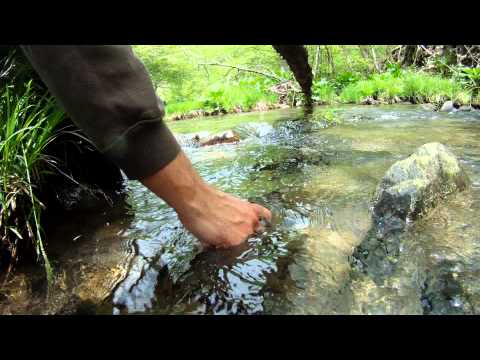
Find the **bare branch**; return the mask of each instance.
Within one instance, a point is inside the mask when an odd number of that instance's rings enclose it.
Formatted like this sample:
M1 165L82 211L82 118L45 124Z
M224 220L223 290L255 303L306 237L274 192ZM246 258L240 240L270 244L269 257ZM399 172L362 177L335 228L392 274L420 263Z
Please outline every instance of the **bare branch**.
M249 72L252 73L273 79L280 82L284 82L288 79L284 79L272 74L267 73L252 69L236 66L218 63L201 63L198 65L211 66L217 66L235 69L239 71Z

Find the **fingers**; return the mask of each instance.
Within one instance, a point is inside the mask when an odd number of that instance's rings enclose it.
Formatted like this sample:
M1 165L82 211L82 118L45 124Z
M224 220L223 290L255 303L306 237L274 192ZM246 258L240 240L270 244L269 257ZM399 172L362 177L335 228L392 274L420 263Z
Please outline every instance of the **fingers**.
M260 235L261 234L265 231L265 226L260 222L259 222L255 225L254 230L254 234Z
M257 204L253 203L251 204L256 213L259 218L263 218L267 221L270 222L272 218L272 215L270 211L262 206L261 206Z

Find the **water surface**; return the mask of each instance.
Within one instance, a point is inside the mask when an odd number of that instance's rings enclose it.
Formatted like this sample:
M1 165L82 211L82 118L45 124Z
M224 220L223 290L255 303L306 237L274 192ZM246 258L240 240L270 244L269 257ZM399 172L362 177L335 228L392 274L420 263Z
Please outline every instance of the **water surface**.
M181 121L170 124L195 167L206 180L223 190L269 207L275 213L272 225L266 232L235 249L202 252L196 239L185 231L174 212L135 181L128 182L128 195L125 201L99 212L67 215L48 236L52 256L64 279L63 290L57 290L57 301L74 296L84 301L102 302L101 306L92 306L91 311L99 313L184 314L468 314L480 311L480 213L480 116L477 112L448 114L431 112L419 106L345 106L329 109L337 123L325 122L325 108L318 107L312 115L305 116L301 110L293 109ZM371 228L370 209L376 187L389 166L413 152L418 147L430 141L442 142L453 150L470 176L472 188L449 198L402 236L402 246L393 273L379 281L371 274L361 273L351 266L350 256ZM188 145L194 134L222 131L234 129L243 137L239 144L223 144L200 148Z

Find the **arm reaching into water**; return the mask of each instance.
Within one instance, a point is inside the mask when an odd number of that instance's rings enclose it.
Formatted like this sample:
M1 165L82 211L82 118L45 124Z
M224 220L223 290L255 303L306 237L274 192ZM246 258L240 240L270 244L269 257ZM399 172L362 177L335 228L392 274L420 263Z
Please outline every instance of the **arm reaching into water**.
M258 205L247 202L217 190L203 181L195 171L174 137L163 121L164 110L154 91L149 75L141 62L134 54L130 46L22 46L23 51L49 89L73 120L90 138L97 148L123 169L129 179L138 179L148 188L175 209L185 227L207 246L226 247L237 245L245 241L259 226L259 217L271 219L270 211Z
M271 219L270 211L259 205L245 201L220 191L207 184L195 171L184 153L180 152L177 157L160 171L142 181L143 184L174 208L184 226L205 244L217 247L226 247L238 245L245 241L248 236L258 230L260 226L259 218Z

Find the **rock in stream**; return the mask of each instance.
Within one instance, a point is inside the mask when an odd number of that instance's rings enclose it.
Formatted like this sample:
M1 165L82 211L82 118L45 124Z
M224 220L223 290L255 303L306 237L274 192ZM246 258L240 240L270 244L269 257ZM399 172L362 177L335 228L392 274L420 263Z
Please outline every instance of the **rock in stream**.
M425 214L437 205L440 200L453 193L466 189L469 179L453 153L446 146L439 143L429 143L422 146L406 159L397 162L390 167L378 187L373 208L373 227L362 243L355 251L354 258L357 264L370 269L376 274L387 275L392 272L401 248L402 233L412 221Z
M392 165L385 175L378 189L373 211L376 224L385 232L398 228L403 229L407 222L413 220L419 215L423 214L430 208L434 207L438 201L448 195L457 191L462 191L467 187L468 178L455 156L447 147L439 143L429 143L420 147L409 157Z
M200 146L204 146L215 145L221 143L238 143L240 140L240 136L231 130L229 130L224 132L206 137L201 138L198 134L191 140Z
M441 112L448 112L455 111L456 109L455 105L453 101L446 101L441 107L439 110Z

